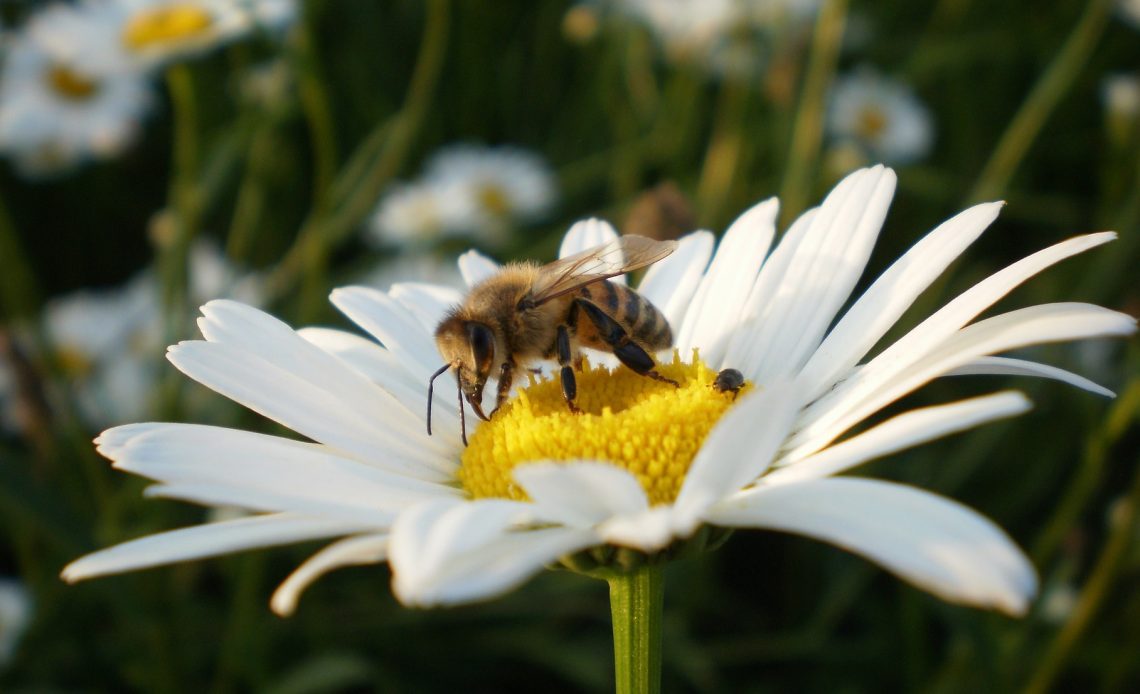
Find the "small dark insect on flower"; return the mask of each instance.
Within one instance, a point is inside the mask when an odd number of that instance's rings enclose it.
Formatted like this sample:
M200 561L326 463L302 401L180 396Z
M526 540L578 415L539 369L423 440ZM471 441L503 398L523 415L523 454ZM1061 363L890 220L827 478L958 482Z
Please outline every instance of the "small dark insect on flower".
M727 392L732 391L734 401L745 382L742 372L733 368L727 368L720 371L713 383L713 387L720 392Z

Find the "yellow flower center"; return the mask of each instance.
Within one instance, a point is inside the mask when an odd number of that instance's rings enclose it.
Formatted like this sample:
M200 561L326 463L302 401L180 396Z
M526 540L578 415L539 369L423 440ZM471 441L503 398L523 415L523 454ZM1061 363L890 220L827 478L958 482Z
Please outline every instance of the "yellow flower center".
M67 374L76 378L87 378L94 370L95 364L91 355L85 351L73 345L64 345L57 348L56 354L60 368Z
M45 77L48 84L53 91L66 100L76 102L83 102L93 97L98 91L98 83L90 79L66 66L54 65L47 70Z
M882 110L874 106L867 106L860 111L857 124L857 130L861 136L868 140L874 140L878 138L886 128L888 123L888 117Z
M526 500L525 492L513 482L512 472L515 467L542 460L594 460L607 462L627 470L639 480L652 505L672 503L695 456L716 422L733 405L737 394L715 389L716 374L695 356L692 364L682 363L675 352L672 363L658 365L659 373L680 383L679 387L642 376L622 366L612 371L586 363L576 374L578 415L570 412L562 395L558 379L535 380L474 433L462 455L458 479L472 498L494 497Z
M131 17L124 30L123 41L127 47L134 50L145 49L153 46L179 42L196 37L206 32L213 23L213 17L208 11L195 3L178 3L142 10Z
M488 183L479 187L477 198L482 207L496 217L505 217L510 210L511 207L509 198L505 191L498 185Z

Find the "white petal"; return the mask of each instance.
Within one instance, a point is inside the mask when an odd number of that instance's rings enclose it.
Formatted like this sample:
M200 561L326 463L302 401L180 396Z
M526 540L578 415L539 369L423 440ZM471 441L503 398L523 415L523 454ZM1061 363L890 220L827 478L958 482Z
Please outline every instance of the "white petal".
M820 342L825 331L848 298L866 264L894 193L896 177L892 170L879 166L851 174L824 200L799 244L763 317L758 323L746 363L751 367L758 365L754 381L763 385L777 378L791 377L801 369Z
M604 543L633 548L646 552L652 552L662 549L670 544L674 538L690 536L695 529L686 516L679 515L673 507L659 505L634 513L616 516L599 525L598 532Z
M393 569L393 591L404 604L422 606L457 603L489 598L509 590L558 557L596 543L598 538L592 530L553 527L534 530L517 528L529 515L526 504L489 500L456 504L435 502L420 505L401 515L392 531L390 563Z
M290 514L277 514L245 518L190 527L143 537L86 555L66 566L60 576L68 582L193 559L222 555L248 549L268 547L342 535L362 531L368 528L357 525Z
M706 273L697 289L684 321L678 332L676 343L681 355L687 355L692 348L699 348L704 361L717 369L727 350L727 343L737 327L751 287L756 279L775 232L775 220L779 208L778 200L772 198L754 206L742 214L727 230Z
M114 428L96 439L97 450L114 461L115 468L151 478L169 485L215 485L232 490L237 496L260 492L284 499L296 498L307 504L306 509L315 512L319 503L328 507L327 515L340 518L356 512L355 520L376 519L427 499L458 496L460 492L453 487L393 474L345 457L324 446L220 427L184 424L136 424ZM278 506L269 510L288 510L290 506ZM250 509L250 503L230 502Z
M616 231L608 222L595 218L591 218L574 223L564 237L559 250L559 258L564 258L577 253L606 244L617 239L618 235ZM626 277L622 275L611 279L611 281L621 284L626 284Z
M950 371L944 375L951 376L982 375L1007 375L1040 377L1060 381L1105 397L1115 397L1113 391L1077 374L1052 366L1025 360L1003 357L981 357Z
M917 243L885 271L845 314L812 356L797 378L813 399L829 388L867 353L915 300L996 218L1003 203L985 203L969 208L943 223Z
M691 465L674 505L676 516L675 524L680 535L691 533L704 509L749 484L765 472L790 430L801 403L792 383L784 381L745 396L718 421Z
M894 417L875 427L807 458L768 473L761 481L765 484L777 484L819 478L837 474L873 459L998 419L1014 416L1031 409L1031 403L1023 394L1013 391L1006 391L995 394L964 400L950 404L916 409Z
M580 527L593 525L615 515L634 513L648 509L649 503L637 479L627 471L608 463L583 461L571 463L544 462L529 464L516 468L513 473L515 479L537 505L543 507L541 513L565 525Z
M636 290L660 310L676 334L682 324L691 300L711 257L714 244L713 233L706 231L696 231L681 238L675 251L663 260L650 267Z
M788 269L815 216L819 208L811 208L802 213L784 234L776 247L764 262L741 312L741 323L730 340L723 364L741 370L749 380L754 380L763 365L760 356L761 346L757 342L763 329L764 318L779 300L777 290L784 292L793 285L785 280Z
M277 614L284 617L293 613L302 592L316 580L331 571L342 567L375 564L383 561L387 558L388 535L364 535L341 540L322 549L307 560L289 575L274 593L270 601L271 609Z
M982 312L1024 281L1053 264L1061 260L1112 240L1117 236L1112 231L1073 238L1042 250L1019 261L992 275L957 297L929 317L873 359L834 391L820 398L805 415L804 422L831 417L850 408L852 404L866 398L867 394L896 378L898 374L939 346Z
M501 267L498 263L474 250L469 250L460 256L458 260L459 269L467 286L471 287L483 281L497 273Z
M175 366L192 378L233 400L309 438L345 451L358 459L391 471L421 478L442 481L448 480L456 462L440 451L441 444L420 433L420 423L405 423L398 428L388 416L368 416L347 399L321 385L303 379L250 353L226 344L203 342L184 342L169 349L168 358Z
M796 434L790 444L798 447L788 456L793 460L799 459L825 445L852 426L879 409L935 378L982 356L1036 344L1104 336L1120 336L1132 334L1136 329L1136 318L1094 305L1075 303L1059 303L1033 306L993 317L964 328L920 360L911 363L883 385L846 409L836 407L823 418Z
M309 327L297 331L303 338L340 359L391 394L412 412L426 412L426 384L415 379L404 367L400 360L376 342L356 334L334 329ZM458 409L452 398L438 398L433 404L433 417L437 418L438 434L455 450L459 450L458 419Z
M415 378L426 385L429 378L442 362L431 333L423 327L414 315L398 302L385 293L368 287L353 286L335 289L330 296L332 303L343 313L373 336L403 363Z
M421 325L429 334L433 334L436 328L448 310L462 301L464 295L452 288L428 283L404 282L392 285L388 292L390 296L398 301L413 315L418 319Z
M377 387L341 361L303 338L287 325L266 313L233 301L213 301L203 306L199 325L205 337L212 343L240 349L341 400L344 405L358 412L360 417L383 422L389 427L403 429L422 424L423 408L409 409L385 390ZM424 446L444 454L448 449L437 443Z
M863 479L835 478L753 488L708 512L705 519L716 525L763 528L805 535L838 546L874 561L900 577L948 601L998 609L1014 615L1024 614L1038 587L1035 573L1027 558L999 527L970 509L948 499L903 485Z

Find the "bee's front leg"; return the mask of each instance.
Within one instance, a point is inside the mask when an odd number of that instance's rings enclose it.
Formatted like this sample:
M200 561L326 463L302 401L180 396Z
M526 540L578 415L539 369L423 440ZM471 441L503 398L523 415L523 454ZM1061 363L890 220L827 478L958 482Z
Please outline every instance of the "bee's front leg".
M593 324L602 340L606 342L621 363L641 375L679 387L679 382L662 375L655 370L656 363L647 351L631 339L626 329L619 323L591 302L584 299L575 299L575 307L580 307Z
M492 416L500 409L507 399L513 383L515 364L513 358L502 363L498 381L496 405L495 409L491 413Z
M556 355L560 368L561 385L564 398L571 412L576 413L582 412L575 403L576 395L576 380L572 366L573 357L570 339L570 327L564 324L557 327L556 346Z

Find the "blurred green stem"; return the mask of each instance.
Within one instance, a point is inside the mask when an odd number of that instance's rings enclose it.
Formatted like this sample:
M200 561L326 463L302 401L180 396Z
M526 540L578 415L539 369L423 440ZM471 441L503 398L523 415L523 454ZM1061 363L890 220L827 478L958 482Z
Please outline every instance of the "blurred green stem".
M705 155L697 190L697 206L700 218L705 226L718 226L721 220L721 214L729 198L745 144L743 123L748 104L749 86L740 80L726 80L722 83L716 111L714 130Z
M2 318L5 322L33 314L39 303L37 285L21 241L9 214L5 201L0 196L0 256L4 261L4 270L0 274L0 289L3 314Z
M1040 132L1045 122L1072 85L1098 43L1115 0L1090 0L1083 14L1061 49L1039 79L1004 133L969 196L970 203L998 199L1004 194L1011 178Z
M823 135L824 115L827 95L835 73L846 20L847 0L829 0L822 9L816 23L807 73L796 116L784 179L780 194L782 224L786 225L804 209L811 191L813 177L820 154Z
M450 20L449 0L431 0L426 3L427 14L422 42L403 107L391 122L386 121L375 126L388 134L370 166L363 169L358 180L343 182L338 178L335 188L345 191L343 199L331 200L326 209L315 209L304 224L296 240L267 281L267 292L271 298L286 292L305 265L310 254L323 247L330 248L347 236L371 211L385 185L397 174L426 118L444 64ZM371 133L363 142L370 143L373 139ZM351 159L346 169L354 166Z
M1028 694L1043 694L1053 690L1053 683L1084 636L1101 606L1109 596L1109 592L1121 569L1125 565L1124 558L1140 527L1137 510L1140 505L1140 461L1138 459L1131 488L1128 496L1118 501L1112 513L1110 534L1082 591L1072 614L1040 660L1040 665L1024 691Z
M185 324L184 317L188 295L188 252L199 223L200 205L196 179L200 169L198 107L193 75L188 66L176 64L168 69L167 80L173 107L173 169L170 192L171 223L168 227L161 225L157 230L158 238L153 239L161 249L160 269L162 276L167 340L174 341Z
M1102 429L1090 437L1085 454L1066 487L1066 492L1034 544L1032 555L1035 566L1047 566L1068 532L1077 525L1083 512L1098 488L1106 471L1109 448L1122 435L1128 424L1140 411L1140 380L1133 382L1116 400L1105 419Z
M620 694L659 692L661 685L661 634L664 588L663 571L660 564L645 564L633 570L614 572L606 577L609 587L614 643L615 671L615 691Z
M338 148L328 92L326 88L327 81L322 73L312 29L307 15L306 20L298 28L296 39L296 68L300 101L308 126L313 148L314 166L314 200L321 201L332 182L338 163Z
M165 341L170 345L179 339L189 322L189 250L199 225L202 204L198 181L201 166L200 153L200 128L196 90L192 71L186 65L176 64L168 68L166 75L173 111L173 168L170 187L168 217L158 222L151 230L159 250L158 268L161 282ZM171 370L161 390L159 411L167 415L173 414L181 381Z

